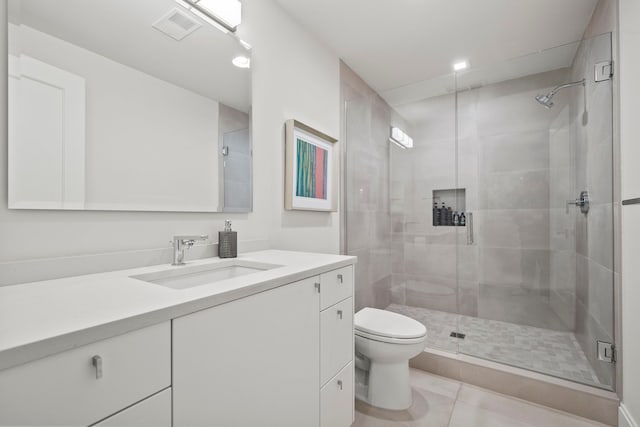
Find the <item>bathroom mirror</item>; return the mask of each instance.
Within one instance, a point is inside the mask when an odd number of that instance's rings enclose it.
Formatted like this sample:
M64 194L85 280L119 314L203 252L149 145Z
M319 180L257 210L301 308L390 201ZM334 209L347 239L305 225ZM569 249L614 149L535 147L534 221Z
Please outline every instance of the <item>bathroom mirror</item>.
M9 79L9 140L8 155L9 209L30 209L220 212L246 212L252 210L251 91L249 69L234 66L231 61L238 56L249 58L249 53L236 36L226 34L187 10L174 0L10 0L8 17Z

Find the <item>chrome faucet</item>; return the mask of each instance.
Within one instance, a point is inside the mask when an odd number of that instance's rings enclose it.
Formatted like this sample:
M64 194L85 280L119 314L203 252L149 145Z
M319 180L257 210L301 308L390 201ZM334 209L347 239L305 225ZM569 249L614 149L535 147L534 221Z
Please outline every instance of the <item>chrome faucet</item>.
M185 264L184 259L184 253L185 249L189 249L194 245L196 241L204 241L208 239L208 235L187 235L185 236L174 236L172 241L173 249L173 260L172 265L177 266Z

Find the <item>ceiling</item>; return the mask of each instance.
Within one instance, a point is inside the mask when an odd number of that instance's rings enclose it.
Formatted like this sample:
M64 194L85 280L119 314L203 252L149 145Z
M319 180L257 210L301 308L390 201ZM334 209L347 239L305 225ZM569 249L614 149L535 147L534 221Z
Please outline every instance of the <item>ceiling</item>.
M471 66L464 83L469 86L485 84L529 74L530 69L540 72L570 66L578 44L570 44L581 39L598 0L335 0L275 0L296 20L337 53L347 64L393 106L444 93L452 86L452 64L458 60L467 59ZM556 50L551 48L568 45Z
M8 3L11 23L21 23L156 77L241 110L248 111L251 101L250 70L237 68L231 64L231 59L240 54L247 55L246 50L232 37L199 20L203 25L181 41L177 41L153 28L152 24L175 7L179 7L174 0L12 0Z

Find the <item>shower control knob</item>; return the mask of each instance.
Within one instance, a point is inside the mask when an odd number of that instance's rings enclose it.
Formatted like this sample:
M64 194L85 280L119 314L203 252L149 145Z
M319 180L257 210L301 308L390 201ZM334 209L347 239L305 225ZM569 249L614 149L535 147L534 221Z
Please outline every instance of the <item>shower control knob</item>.
M568 206L571 205L579 206L582 214L587 214L589 210L590 200L589 195L587 191L582 191L579 198L574 200L568 200L567 203L567 214L568 212Z

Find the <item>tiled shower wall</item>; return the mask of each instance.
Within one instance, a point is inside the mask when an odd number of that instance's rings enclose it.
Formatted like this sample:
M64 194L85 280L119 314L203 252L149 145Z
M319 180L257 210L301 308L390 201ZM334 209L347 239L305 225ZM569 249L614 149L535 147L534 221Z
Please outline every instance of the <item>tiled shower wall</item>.
M577 198L575 179L575 159L574 136L570 127L571 119L571 106L567 104L558 109L559 113L549 129L550 183L550 227L549 231L550 253L550 292L549 299L551 308L571 332L575 329L576 297L576 257L575 246L576 207L568 206L566 201ZM581 97L582 89L578 88L571 89Z
M343 253L357 256L355 294L356 311L365 306L383 308L391 303L391 242L389 188L389 137L390 127L393 123L406 129L406 125L380 97L345 64L341 63L342 102L344 122L342 133L346 149L344 156L343 191L346 216L343 226Z
M392 149L391 186L393 249L393 302L552 329L568 329L549 306L550 280L550 184L549 131L559 110L545 110L534 100L535 94L548 92L552 87L565 81L568 70L559 70L509 81L458 93L458 143L455 139L455 104L453 94L398 107L398 111L413 125L414 150ZM468 245L466 227L432 227L433 189L465 188L466 210L474 213L475 244ZM563 93L553 99L561 109L567 98Z

